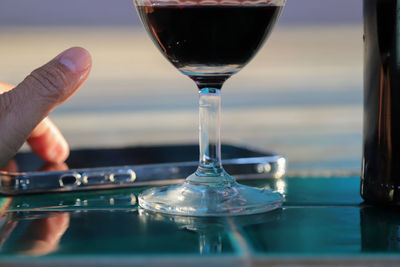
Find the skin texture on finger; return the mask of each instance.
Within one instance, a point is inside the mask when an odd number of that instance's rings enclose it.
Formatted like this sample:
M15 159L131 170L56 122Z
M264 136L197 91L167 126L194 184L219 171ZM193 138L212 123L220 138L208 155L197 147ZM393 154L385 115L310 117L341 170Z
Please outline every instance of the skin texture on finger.
M52 123L50 119L46 118L39 123L39 124L32 132L27 140L27 142L31 148L33 152L47 162L56 163L65 161L69 155L69 147L67 142L64 137L56 126Z
M58 129L50 119L46 118L39 123L39 124L32 132L29 137L27 141L34 153L35 153L44 160L48 162L54 163L61 162L65 161L69 154L69 147L67 142L64 137ZM6 92L14 88L13 85L2 82L0 82L0 93ZM15 162L10 161L4 166L3 170L10 171L17 171Z
M92 63L90 54L82 48L75 48L66 50L54 59L40 68L32 72L23 82L13 89L0 95L0 167L9 161L11 157L15 154L38 124L58 105L69 99L72 95L83 83L89 75ZM61 152L54 152L54 154L61 154Z

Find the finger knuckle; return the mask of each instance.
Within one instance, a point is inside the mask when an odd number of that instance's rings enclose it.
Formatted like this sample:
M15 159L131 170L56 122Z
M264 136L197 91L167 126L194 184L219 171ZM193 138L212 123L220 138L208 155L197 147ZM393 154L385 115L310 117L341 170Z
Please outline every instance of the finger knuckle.
M68 81L66 77L65 71L63 70L61 65L55 64L49 64L35 70L26 78L28 83L35 91L35 93L44 98L48 98L52 100L58 100L62 98L64 94L65 89L68 85Z
M0 108L1 112L0 116L2 115L9 114L15 105L14 104L14 99L9 91L0 95Z

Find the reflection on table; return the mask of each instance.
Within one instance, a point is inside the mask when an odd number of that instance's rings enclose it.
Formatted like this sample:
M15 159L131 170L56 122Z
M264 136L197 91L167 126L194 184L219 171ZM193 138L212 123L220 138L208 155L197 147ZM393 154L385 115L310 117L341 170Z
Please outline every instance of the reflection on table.
M83 258L104 264L112 262L118 265L143 263L143 259L150 260L151 264L186 264L194 259L200 262L218 266L232 265L239 266L248 261L259 264L289 263L293 261L306 263L310 260L315 263L347 263L356 262L360 264L387 263L397 260L400 250L398 207L386 208L374 207L364 204L358 194L359 178L355 177L314 177L302 178L291 177L283 179L274 179L248 182L248 184L282 190L286 197L286 201L282 209L258 215L220 218L199 218L162 215L138 209L135 197L144 189L143 187L87 192L23 196L12 198L3 198L0 234L1 238L0 261L23 263L26 258L41 262L45 259L61 263L67 259L73 262Z

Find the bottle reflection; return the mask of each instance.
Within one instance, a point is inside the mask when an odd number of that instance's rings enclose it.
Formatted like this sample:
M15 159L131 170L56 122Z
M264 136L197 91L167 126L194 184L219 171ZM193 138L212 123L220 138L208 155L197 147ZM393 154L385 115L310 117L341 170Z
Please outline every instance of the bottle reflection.
M400 208L396 207L366 207L361 209L361 229L362 251L367 252L400 252Z

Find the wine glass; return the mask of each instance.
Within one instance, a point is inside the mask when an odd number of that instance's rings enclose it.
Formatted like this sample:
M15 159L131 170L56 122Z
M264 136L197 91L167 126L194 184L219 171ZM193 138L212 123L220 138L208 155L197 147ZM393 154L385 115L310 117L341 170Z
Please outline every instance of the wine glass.
M177 215L194 216L219 216L246 215L264 212L281 207L283 200L283 195L270 190L250 187L238 184L233 177L226 173L221 164L220 118L221 114L221 102L220 91L225 81L232 75L240 70L255 55L269 35L278 19L285 4L286 0L134 0L137 11L147 31L156 45L165 57L180 71L189 77L196 83L199 94L199 129L200 157L198 169L183 184L167 187L152 188L145 191L139 196L139 204L142 208L157 212Z

